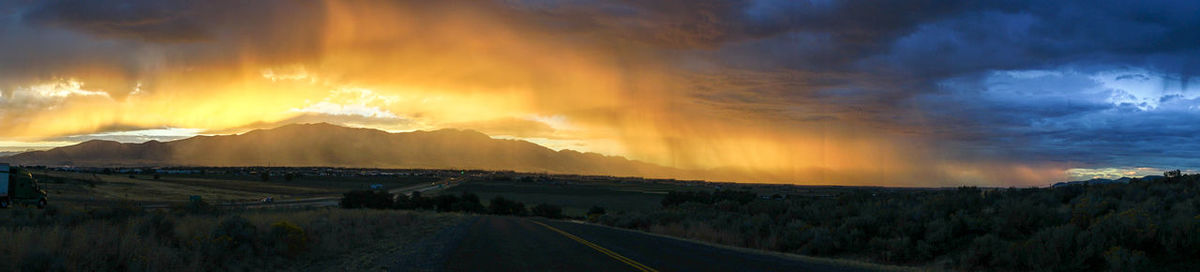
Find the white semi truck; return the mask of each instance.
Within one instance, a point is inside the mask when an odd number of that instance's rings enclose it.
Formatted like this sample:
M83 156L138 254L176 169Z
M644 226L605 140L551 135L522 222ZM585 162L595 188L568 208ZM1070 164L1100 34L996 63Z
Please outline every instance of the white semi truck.
M44 208L47 203L47 194L39 185L30 172L20 167L11 167L10 165L0 163L0 208L7 208L12 204L35 205L39 208Z

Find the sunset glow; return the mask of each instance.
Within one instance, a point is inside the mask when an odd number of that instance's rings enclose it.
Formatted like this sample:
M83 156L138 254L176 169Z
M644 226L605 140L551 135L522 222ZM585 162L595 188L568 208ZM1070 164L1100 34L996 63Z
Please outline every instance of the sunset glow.
M136 142L179 139L196 135L233 134L288 124L324 122L396 132L450 128L474 129L496 138L525 140L552 148L613 155L675 168L714 170L716 180L806 184L924 186L980 185L1011 186L1040 185L1072 178L1161 173L1160 169L1194 167L1197 158L1151 158L1117 146L1139 129L1200 119L1200 81L1191 75L1198 61L1196 44L1129 54L1118 46L1080 46L1086 53L1043 52L1039 46L1006 39L1003 35L1050 35L1040 29L1052 15L979 7L987 12L931 13L929 18L879 21L904 25L882 32L830 35L868 22L841 22L867 15L837 17L841 9L802 1L719 2L711 5L520 1L438 1L210 2L104 6L49 1L0 4L0 152L42 149L96 139ZM1147 146L1197 147L1195 124L1171 128L1171 136L1143 135ZM1169 34L1131 29L1147 44L1173 39ZM1006 48L991 52L1002 56L958 62L958 55L980 54L979 48ZM836 11L827 18L795 19L814 9ZM1004 33L983 32L989 21L1003 27ZM1054 55L1047 61L1028 60L1039 54ZM1089 156L1103 150L1112 156ZM1105 43L1101 36L1087 42Z

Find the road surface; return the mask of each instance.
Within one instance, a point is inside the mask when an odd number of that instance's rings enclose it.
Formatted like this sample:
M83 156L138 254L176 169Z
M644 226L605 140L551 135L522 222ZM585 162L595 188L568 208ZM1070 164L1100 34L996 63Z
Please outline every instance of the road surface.
M395 271L416 270L455 271L874 271L822 262L807 261L796 257L719 247L683 240L587 224L551 220L493 216L483 216L463 228L458 239L441 235L436 238L456 241L457 245L445 250L448 256L436 259L445 261L437 267L392 267Z

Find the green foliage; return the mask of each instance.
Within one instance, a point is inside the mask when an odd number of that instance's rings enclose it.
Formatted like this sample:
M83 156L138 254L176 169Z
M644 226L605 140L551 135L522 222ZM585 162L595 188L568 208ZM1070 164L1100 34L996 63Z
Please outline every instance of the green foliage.
M511 200L498 196L489 201L488 213L498 215L519 215L517 216L528 214L524 204L524 203Z
M1144 252L1136 250L1130 250L1119 247L1113 247L1104 253L1104 257L1109 265L1109 269L1113 271L1138 271L1145 270L1149 263L1149 261L1146 257Z
M451 210L459 212L474 213L482 213L486 212L486 208L482 204L479 197L475 194L464 192L458 199L460 200L455 203L451 204Z
M587 214L588 216L597 215L603 215L607 213L605 208L597 206L593 206L588 210Z
M547 204L541 204L534 206L531 210L534 216L543 217L553 219L561 219L563 216L561 207L553 205Z
M397 209L412 210L431 210L435 208L435 204L431 199L423 197L421 193L417 191L413 191L409 196L401 195L397 196L393 205L393 208Z
M719 190L714 192L707 192L701 191L691 192L687 191L681 192L672 191L665 196L661 203L664 207L676 206L684 203L691 202L706 204L710 204L725 201L732 201L741 204L745 204L755 199L758 196L752 192L747 191Z
M199 196L191 196L188 202L184 203L174 203L169 206L170 211L178 215L187 214L214 214L218 212L218 208L206 202Z
M465 217L394 211L330 209L310 210L271 210L233 211L236 215L221 215L232 211L220 209L217 214L184 214L154 211L133 213L126 209L73 207L67 206L54 211L30 209L0 209L0 260L0 271L250 271L265 270L298 271L313 270L308 260L325 260L360 254L382 244L393 245L398 240L421 237ZM369 270L362 267L352 270Z
M241 251L253 251L255 239L257 235L257 228L245 218L234 215L220 222L216 228L211 233L211 238L224 248Z
M759 199L748 193L735 191L701 192L670 192L662 199L663 209L642 211L619 211L598 216L595 221L611 226L637 229L731 245L811 255L853 258L868 258L882 263L920 266L934 264L950 269L1020 271L1196 271L1200 268L1200 213L1200 175L1179 175L1149 181L1136 179L1127 184L1080 185L1054 188L994 189L967 187L945 190L876 190L860 189L833 195Z
M363 191L353 191L344 193L339 205L341 208L352 209L362 208L381 209L387 209L393 207L393 195L389 193L381 191L361 190Z
M309 244L309 237L302 228L288 221L279 221L271 225L270 236L274 244L273 248L281 255L293 258L308 250Z
M157 213L150 216L148 220L142 221L137 227L138 233L145 237L148 237L156 239L170 240L175 238L175 232L174 234L175 225L174 221L162 213Z
M587 220L590 222L594 222L598 221L600 217L606 214L607 214L607 212L605 208L597 206L593 206L587 211L586 216Z
M435 207L436 211L441 212L454 212L459 206L460 198L456 196L452 195L438 195L432 199Z
M21 258L20 263L20 267L22 271L67 271L64 265L65 260L64 260L63 256L44 251L36 251Z

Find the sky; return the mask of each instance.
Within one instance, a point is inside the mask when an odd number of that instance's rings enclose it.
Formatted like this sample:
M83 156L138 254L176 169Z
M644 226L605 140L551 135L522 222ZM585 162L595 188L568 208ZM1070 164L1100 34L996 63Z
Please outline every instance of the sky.
M0 10L0 151L43 149L97 139L133 142L174 140L197 135L237 133L295 123L324 122L396 132L450 128L473 129L497 138L526 140L558 150L566 149L620 156L670 167L735 172L747 181L810 184L908 186L1043 186L1056 181L1160 174L1165 169L1197 170L1200 160L1200 10L1198 1L834 1L830 0L668 1L513 0L497 1L134 1L2 1Z

